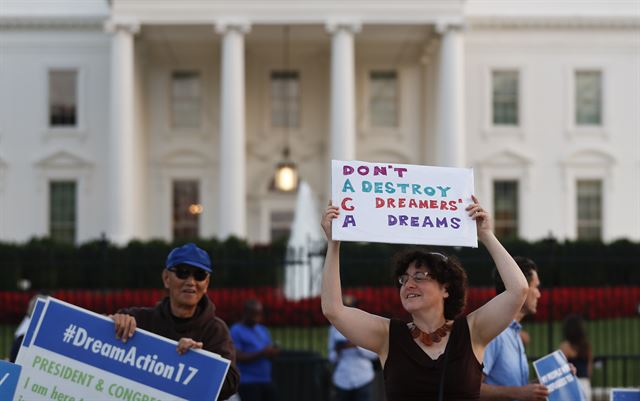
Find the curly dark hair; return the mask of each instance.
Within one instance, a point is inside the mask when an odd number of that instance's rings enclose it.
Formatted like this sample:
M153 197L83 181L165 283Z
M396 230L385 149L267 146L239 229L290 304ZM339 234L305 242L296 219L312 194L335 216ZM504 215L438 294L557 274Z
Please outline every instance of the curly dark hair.
M468 281L466 273L462 267L460 262L456 257L448 256L438 252L431 252L420 249L410 249L399 253L395 256L394 269L394 277L396 286L399 290L401 286L397 279L402 275L405 274L410 264L415 263L416 267L425 267L430 274L434 277L437 282L445 286L449 295L444 302L444 315L447 320L455 319L462 313L466 305Z

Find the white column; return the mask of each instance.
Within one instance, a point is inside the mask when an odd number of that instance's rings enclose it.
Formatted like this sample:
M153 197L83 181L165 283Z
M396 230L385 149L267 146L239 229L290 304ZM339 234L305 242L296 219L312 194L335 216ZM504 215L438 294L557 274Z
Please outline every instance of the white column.
M441 36L438 95L438 123L437 133L438 165L452 167L462 167L466 165L465 150L465 98L463 33L461 25L443 24L436 27Z
M331 81L330 116L331 122L330 159L353 160L356 156L355 93L355 67L354 44L354 34L360 31L360 25L353 23L328 23L326 27L327 31L332 34L331 61Z
M124 24L108 22L105 28L112 34L111 45L110 120L111 126L107 150L107 166L108 172L106 198L107 202L106 229L107 238L114 243L123 244L139 235L136 214L142 210L136 210L137 202L137 193L143 189L136 187L136 158L141 156L136 146L134 113L134 36L139 30L139 24Z
M218 235L221 240L234 236L241 238L246 238L247 229L246 224L246 193L245 114L245 95L244 36L249 30L249 24L220 24L215 27L217 32L223 35L221 50L221 84L220 107L219 184L218 190L219 198L219 224Z

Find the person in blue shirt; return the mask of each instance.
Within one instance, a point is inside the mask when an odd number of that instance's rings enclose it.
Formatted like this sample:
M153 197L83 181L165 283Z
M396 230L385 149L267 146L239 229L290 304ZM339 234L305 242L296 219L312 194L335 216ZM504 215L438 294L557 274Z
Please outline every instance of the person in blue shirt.
M261 324L263 312L263 306L258 300L252 299L245 302L243 320L233 325L230 330L232 339L235 346L237 365L240 371L240 383L238 392L242 401L276 401L276 392L271 373L272 367L271 359L279 353L279 349L273 344L269 331L265 326Z
M378 358L376 353L354 345L332 325L329 330L328 342L329 360L336 365L334 371L332 378L335 388L337 401L372 401L372 383L375 375L372 362ZM352 296L346 294L343 298L343 302L346 306L355 307L358 301Z
M535 314L537 309L537 304L540 297L540 282L537 272L537 266L531 259L520 257L513 257L527 279L529 286L529 291L524 304L509 326L489 343L484 352L484 365L483 372L484 378L480 394L480 400L499 400L544 401L548 395L548 389L543 384L529 383L529 371L527 358L521 336L522 327L520 323L525 316ZM506 289L499 275L496 275L496 291L498 295Z

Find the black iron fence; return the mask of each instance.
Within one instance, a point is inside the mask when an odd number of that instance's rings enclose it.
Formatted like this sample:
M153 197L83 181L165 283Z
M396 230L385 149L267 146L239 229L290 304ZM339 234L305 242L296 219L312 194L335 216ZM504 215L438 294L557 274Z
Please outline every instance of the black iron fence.
M561 319L570 314L579 314L585 318L595 360L592 382L595 387L640 386L640 270L636 267L640 256L640 245L622 241L615 244L558 244L552 240L535 244L513 243L506 246L512 253L529 256L538 262L543 285L538 314L522 322L529 337L527 352L532 359L556 350L562 338ZM317 246L311 251L297 250L286 253L284 246L252 247L234 240L224 243L208 241L200 244L212 254L214 269L209 295L216 304L219 315L230 324L240 320L243 302L251 297L260 300L265 305L265 321L273 337L285 351L274 363L274 379L280 386L280 397L283 401L298 399L329 400L331 395L330 376L331 368L326 359L328 323L322 315L317 292L320 276L312 265L322 261L323 253ZM20 246L0 244L0 272L3 276L0 292L0 358L8 356L14 330L24 314L29 298L38 290L46 290L53 296L100 313L112 313L122 307L134 305L152 305L162 297L160 275L165 257L171 247L164 243L134 243L125 248L117 248L105 243L86 244L81 248L61 247L43 240ZM389 267L391 255L402 247L379 244L368 246L342 244L342 281L346 291L358 297L362 309L388 317L408 318L400 304L396 288L392 286ZM468 272L471 286L467 311L473 310L492 297L491 278L492 262L483 250L447 249L459 257ZM303 297L287 294L287 268L306 290ZM31 284L31 289L20 291L18 287L26 281Z

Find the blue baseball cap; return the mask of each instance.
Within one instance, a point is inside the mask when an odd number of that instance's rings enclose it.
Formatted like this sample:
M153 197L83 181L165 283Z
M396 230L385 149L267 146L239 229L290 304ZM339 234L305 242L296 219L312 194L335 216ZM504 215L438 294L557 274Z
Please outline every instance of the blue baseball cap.
M212 271L211 261L207 252L197 246L193 243L188 243L182 246L174 248L169 254L166 261L166 269L171 268L179 265L184 264L199 268L211 273Z

